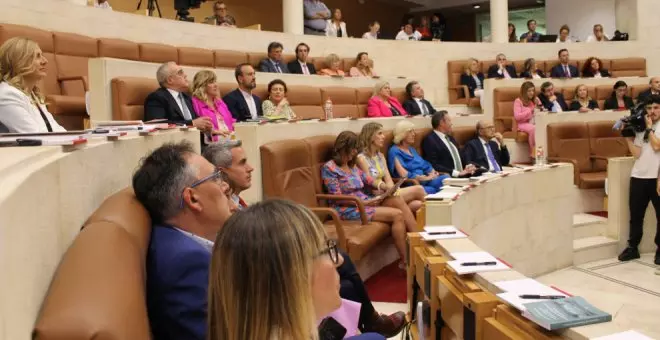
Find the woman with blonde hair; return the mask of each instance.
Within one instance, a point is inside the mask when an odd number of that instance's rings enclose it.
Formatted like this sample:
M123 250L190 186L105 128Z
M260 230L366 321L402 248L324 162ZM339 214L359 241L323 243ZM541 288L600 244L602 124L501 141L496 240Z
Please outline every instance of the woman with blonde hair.
M369 57L368 52L359 52L356 58L356 65L349 70L349 75L352 77L377 77L373 69L373 61Z
M59 132L66 131L54 118L51 113L47 110L43 96L37 84L46 77L47 67L48 62L37 43L27 38L21 37L15 37L6 41L0 48L0 133L28 133Z
M319 75L338 76L343 76L345 75L344 71L340 68L341 64L341 60L337 54L332 53L328 55L325 59L326 68L323 69L318 72Z
M385 137L382 124L373 122L364 125L358 138L358 146L361 151L358 155L357 160L357 164L363 172L374 178L376 189L371 190L371 195L376 196L386 191L395 185L388 169L387 162L381 150L385 147ZM395 195L401 197L401 200L394 200L390 201L392 207L402 210L408 230L414 230L416 226L416 221L413 213L420 209L425 199L426 194L423 187L419 185L415 185L399 189Z
M460 78L461 85L464 85L468 87L469 94L471 98L476 97L480 99L480 103L482 108L484 107L483 103L484 79L484 74L480 72L479 67L478 60L474 58L470 58L463 68L464 71Z
M418 180L427 194L433 194L438 192L443 185L443 179L451 177L447 175L441 175L434 169L430 163L422 158L417 152L414 146L416 134L414 124L407 120L402 120L395 126L393 143L388 152L389 171L397 177L404 177Z
M234 120L227 106L221 98L221 94L219 90L215 73L209 70L201 70L194 77L191 91L192 93L193 108L199 117L209 117L213 126L212 131L210 135L205 136L206 143L217 142L220 137L230 137L234 129Z
M569 110L573 111L586 112L594 110L594 111L598 111L599 109L597 102L589 96L587 86L583 84L579 84L575 89L574 94L574 99L569 108Z
M336 268L343 262L335 241L328 238L320 221L310 210L303 206L284 200L265 200L234 214L226 223L218 234L212 251L209 277L208 300L208 340L239 339L243 340L294 339L319 339L319 334L316 327L317 323L342 305L339 293L340 281ZM382 335L364 334L354 339L384 339Z
M385 81L379 81L374 87L374 91L372 97L368 100L367 111L369 117L380 117L403 116L407 115L407 113L398 100L398 99L392 96L391 88L389 83Z

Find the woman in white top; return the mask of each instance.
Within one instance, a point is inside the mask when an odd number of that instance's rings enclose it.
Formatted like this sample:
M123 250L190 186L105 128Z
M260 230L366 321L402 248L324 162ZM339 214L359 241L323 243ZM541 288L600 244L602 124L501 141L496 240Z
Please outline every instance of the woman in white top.
M378 39L378 34L380 29L380 25L378 21L375 21L369 24L369 31L364 33L362 37L362 38L367 39Z
M27 38L15 37L6 41L0 48L0 133L27 133L58 132L67 131L58 124L46 108L43 96L36 84L46 76L48 62L37 43Z
M345 22L342 21L342 14L340 8L335 8L331 19L327 20L326 27L326 36L331 37L335 37L344 38L348 37L346 26Z

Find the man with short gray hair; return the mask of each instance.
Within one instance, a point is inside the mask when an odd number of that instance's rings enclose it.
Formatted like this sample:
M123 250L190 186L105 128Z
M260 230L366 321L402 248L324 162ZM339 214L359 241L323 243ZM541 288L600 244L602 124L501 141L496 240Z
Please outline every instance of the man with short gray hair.
M242 142L238 140L221 140L210 145L204 150L203 155L208 161L226 174L226 179L232 191L232 199L234 203L239 209L247 207L247 204L240 198L239 194L251 187L251 174L254 169L248 162L244 149L242 147Z

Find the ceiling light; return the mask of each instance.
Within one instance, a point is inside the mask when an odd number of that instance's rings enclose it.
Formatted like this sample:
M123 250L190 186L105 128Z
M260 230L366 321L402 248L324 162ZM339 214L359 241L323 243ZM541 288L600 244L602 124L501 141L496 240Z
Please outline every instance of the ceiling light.
M475 9L479 9L481 6L477 4L478 5L473 5L474 10Z

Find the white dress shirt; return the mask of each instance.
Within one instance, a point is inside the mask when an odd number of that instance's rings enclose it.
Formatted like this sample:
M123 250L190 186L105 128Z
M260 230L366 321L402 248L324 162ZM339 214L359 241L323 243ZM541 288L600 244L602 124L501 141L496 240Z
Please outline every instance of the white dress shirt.
M239 89L243 96L248 106L252 119L258 119L258 112L256 104L252 95L252 94L245 91L241 89Z
M199 236L187 231L174 227L172 227L176 230L182 233L201 245L211 253L214 245L214 242Z
M493 163L491 162L490 157L488 157L489 152L492 152L494 156L494 153L491 148L491 150L489 150L490 146L487 140L486 142L483 138L479 137L479 140L483 147L486 158L488 162L489 167L488 168L489 171L492 172L495 170L495 167Z
M506 67L503 67L499 68L497 73L501 75L506 79L511 79L511 77L507 70L506 71Z
M309 75L310 73L306 62L303 62L299 60L298 61L301 66L301 69L303 73L304 74Z
M609 41L610 39L608 35L604 34L604 37L608 40L604 40L600 41L595 37L596 36L592 34L587 37L586 42L600 42Z
M450 154L452 157L455 167L455 168L452 172L451 176L454 177L458 177L460 173L460 171L456 169L458 168L463 169L462 163L460 159L460 154L457 147L452 143L449 143L445 134L439 131L435 130L434 131L445 145L450 152ZM455 150L457 155L459 155L459 159L455 159L452 152L451 153L452 148Z
M634 141L634 145L641 147L640 155L638 159L635 160L631 173L631 177L642 179L653 179L658 178L658 172L660 168L660 152L655 152L652 147L650 141L644 142L643 139L645 132L641 132L636 134ZM660 120L653 125L655 132L655 136L660 138Z
M46 124L40 113L39 107L50 124L53 132L62 132L66 131L63 127L59 125L44 105L35 106L28 95L11 85L5 82L0 82L0 133L39 133L48 132Z
M375 35L370 32L365 32L362 37L362 38L367 39L378 39L376 33Z
M419 31L414 31L411 35L407 34L404 30L402 30L396 35L395 40L419 40L422 38L421 33L417 32Z
M424 115L428 115L430 112L428 108L420 98L413 98L415 102L416 102L420 109L420 112Z
M178 91L167 88L167 91L171 94L178 106L182 113L184 112L184 109L181 102L180 97L179 99L180 92Z

